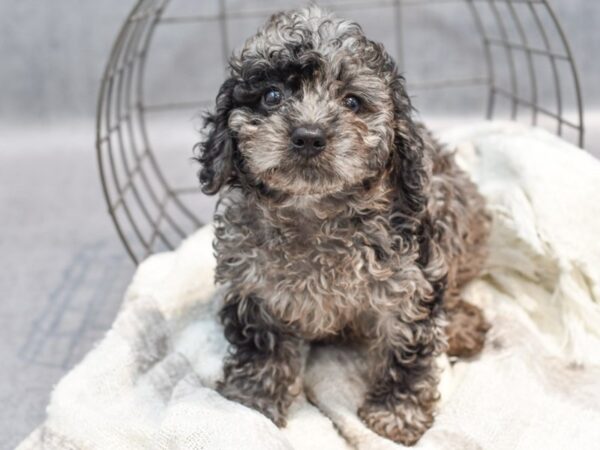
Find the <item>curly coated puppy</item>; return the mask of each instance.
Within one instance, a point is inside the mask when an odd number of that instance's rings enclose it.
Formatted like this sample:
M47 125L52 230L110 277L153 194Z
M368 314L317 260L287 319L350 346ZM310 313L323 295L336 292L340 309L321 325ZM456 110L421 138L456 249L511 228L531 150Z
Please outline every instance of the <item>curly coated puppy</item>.
M200 180L205 194L221 193L215 216L216 281L225 285L227 292L220 316L231 348L218 389L224 396L258 410L283 427L287 409L300 388L306 344L336 337L355 340L370 349L369 390L357 414L374 431L399 443L414 444L431 425L438 395L435 356L446 350L453 355L472 356L482 348L487 325L479 309L460 300L459 288L478 274L486 255L485 244L489 226L483 199L467 176L455 164L452 153L440 146L422 126L413 122L411 105L395 63L380 44L367 39L358 24L336 18L314 6L304 9L275 14L230 62L230 75L218 92L215 113L207 116L207 139L199 144Z

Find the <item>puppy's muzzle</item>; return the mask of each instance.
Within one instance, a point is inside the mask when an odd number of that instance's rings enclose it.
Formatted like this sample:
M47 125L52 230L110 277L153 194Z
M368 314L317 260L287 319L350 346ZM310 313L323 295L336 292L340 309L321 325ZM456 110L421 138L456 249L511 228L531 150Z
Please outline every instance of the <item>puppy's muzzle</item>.
M326 136L324 131L320 127L313 125L308 126L297 127L292 133L290 138L291 144L290 146L292 151L306 157L314 157L323 151L326 146Z

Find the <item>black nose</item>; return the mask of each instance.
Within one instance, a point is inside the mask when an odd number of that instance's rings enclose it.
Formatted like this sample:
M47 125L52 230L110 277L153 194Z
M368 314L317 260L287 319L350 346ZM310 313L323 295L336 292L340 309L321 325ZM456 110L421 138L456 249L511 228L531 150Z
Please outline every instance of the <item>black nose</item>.
M304 126L296 128L292 133L291 138L291 143L292 149L308 157L314 156L321 152L326 147L326 138L325 133L319 126Z

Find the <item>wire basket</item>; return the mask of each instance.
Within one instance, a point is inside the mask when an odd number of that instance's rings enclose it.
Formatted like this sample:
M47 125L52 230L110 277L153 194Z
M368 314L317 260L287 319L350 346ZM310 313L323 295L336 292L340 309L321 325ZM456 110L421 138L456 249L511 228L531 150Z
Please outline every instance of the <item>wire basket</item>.
M243 3L239 0L139 0L127 18L116 39L102 80L97 113L97 155L104 195L116 229L129 255L137 263L156 251L170 249L208 220L212 212L212 200L200 193L194 170L189 165L174 169L177 164L190 161L192 145L198 138L190 122L203 108L211 107L232 49L242 43L273 11L299 5L266 0ZM425 121L441 117L465 117L506 118L545 127L582 147L584 134L582 98L576 69L567 41L554 12L545 0L382 0L322 2L325 7L360 22L369 37L384 43L406 76L408 91Z

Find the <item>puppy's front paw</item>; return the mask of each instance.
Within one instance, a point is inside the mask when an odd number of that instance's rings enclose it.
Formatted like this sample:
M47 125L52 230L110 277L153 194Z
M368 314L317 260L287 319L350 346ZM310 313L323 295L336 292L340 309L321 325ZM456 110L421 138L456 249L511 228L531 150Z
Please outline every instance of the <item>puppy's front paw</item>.
M266 398L264 395L257 395L257 392L245 383L240 386L235 382L220 381L217 385L217 391L222 395L229 400L236 402L253 409L259 412L271 420L279 427L285 427L287 423L284 415L281 410L283 405L277 405L277 401Z
M369 428L378 434L399 443L410 446L415 444L431 425L433 421L433 415L413 405L391 405L367 399L358 410L358 415Z

